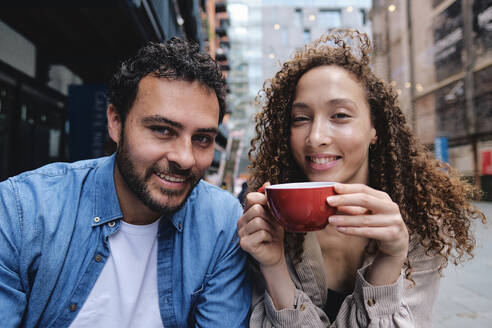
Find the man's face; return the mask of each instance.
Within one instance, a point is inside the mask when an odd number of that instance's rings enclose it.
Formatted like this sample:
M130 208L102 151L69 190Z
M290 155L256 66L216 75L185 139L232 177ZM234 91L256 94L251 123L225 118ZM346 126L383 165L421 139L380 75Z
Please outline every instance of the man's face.
M172 214L182 206L213 160L215 138L218 130L219 106L215 92L196 82L177 81L148 76L141 79L135 101L129 112L125 121L121 123L119 136L115 134L119 131L109 132L117 144L115 181L119 194L126 194L124 200L139 208L142 204L157 214Z

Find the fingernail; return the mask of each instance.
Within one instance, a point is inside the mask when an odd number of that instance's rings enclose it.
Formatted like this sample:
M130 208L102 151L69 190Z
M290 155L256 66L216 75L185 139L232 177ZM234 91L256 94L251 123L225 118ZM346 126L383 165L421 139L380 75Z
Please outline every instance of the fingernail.
M344 227L339 226L335 228L339 231L344 231L347 229Z
M330 218L329 216L329 223L332 224L336 224L339 220L339 218L335 216L331 216Z
M337 198L334 196L330 196L328 197L327 198L327 202L331 205L336 205Z

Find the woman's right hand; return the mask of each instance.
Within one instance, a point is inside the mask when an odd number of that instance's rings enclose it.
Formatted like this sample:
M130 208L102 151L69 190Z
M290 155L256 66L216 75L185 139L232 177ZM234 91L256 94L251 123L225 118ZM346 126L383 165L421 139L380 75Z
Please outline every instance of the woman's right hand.
M241 248L255 258L262 268L273 267L279 265L283 265L285 262L283 241L284 239L284 229L275 221L271 215L267 205L267 198L265 194L258 192L250 192L245 199L245 210L243 215L238 221L237 225Z
M258 192L251 192L246 196L245 203L245 211L242 217L238 221L238 235L240 239L240 245L244 251L248 252L259 264L262 273L266 283L266 289L272 299L274 305L277 310L293 307L295 296L295 286L290 277L284 253L284 230L272 217L267 205L267 198L265 194Z

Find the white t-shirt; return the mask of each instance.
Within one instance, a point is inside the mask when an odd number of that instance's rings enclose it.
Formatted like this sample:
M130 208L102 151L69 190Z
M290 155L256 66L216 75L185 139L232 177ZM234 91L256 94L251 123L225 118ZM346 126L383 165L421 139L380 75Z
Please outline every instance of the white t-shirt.
M144 327L163 327L158 302L157 277L157 236L159 220L149 225L134 225L121 221L119 230L109 237L110 254L101 273L83 306L70 327L74 328L101 327L107 328Z

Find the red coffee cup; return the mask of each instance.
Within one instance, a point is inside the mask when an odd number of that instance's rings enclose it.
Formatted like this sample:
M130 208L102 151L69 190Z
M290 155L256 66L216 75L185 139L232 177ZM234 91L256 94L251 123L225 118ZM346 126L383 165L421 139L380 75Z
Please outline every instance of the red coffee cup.
M334 187L335 183L331 182L304 182L300 183L290 183L271 185L265 187L269 207L274 217L286 230L296 232L305 232L323 229L328 223L328 218L332 215L336 213L336 207L329 206L326 201L327 197L335 194Z

